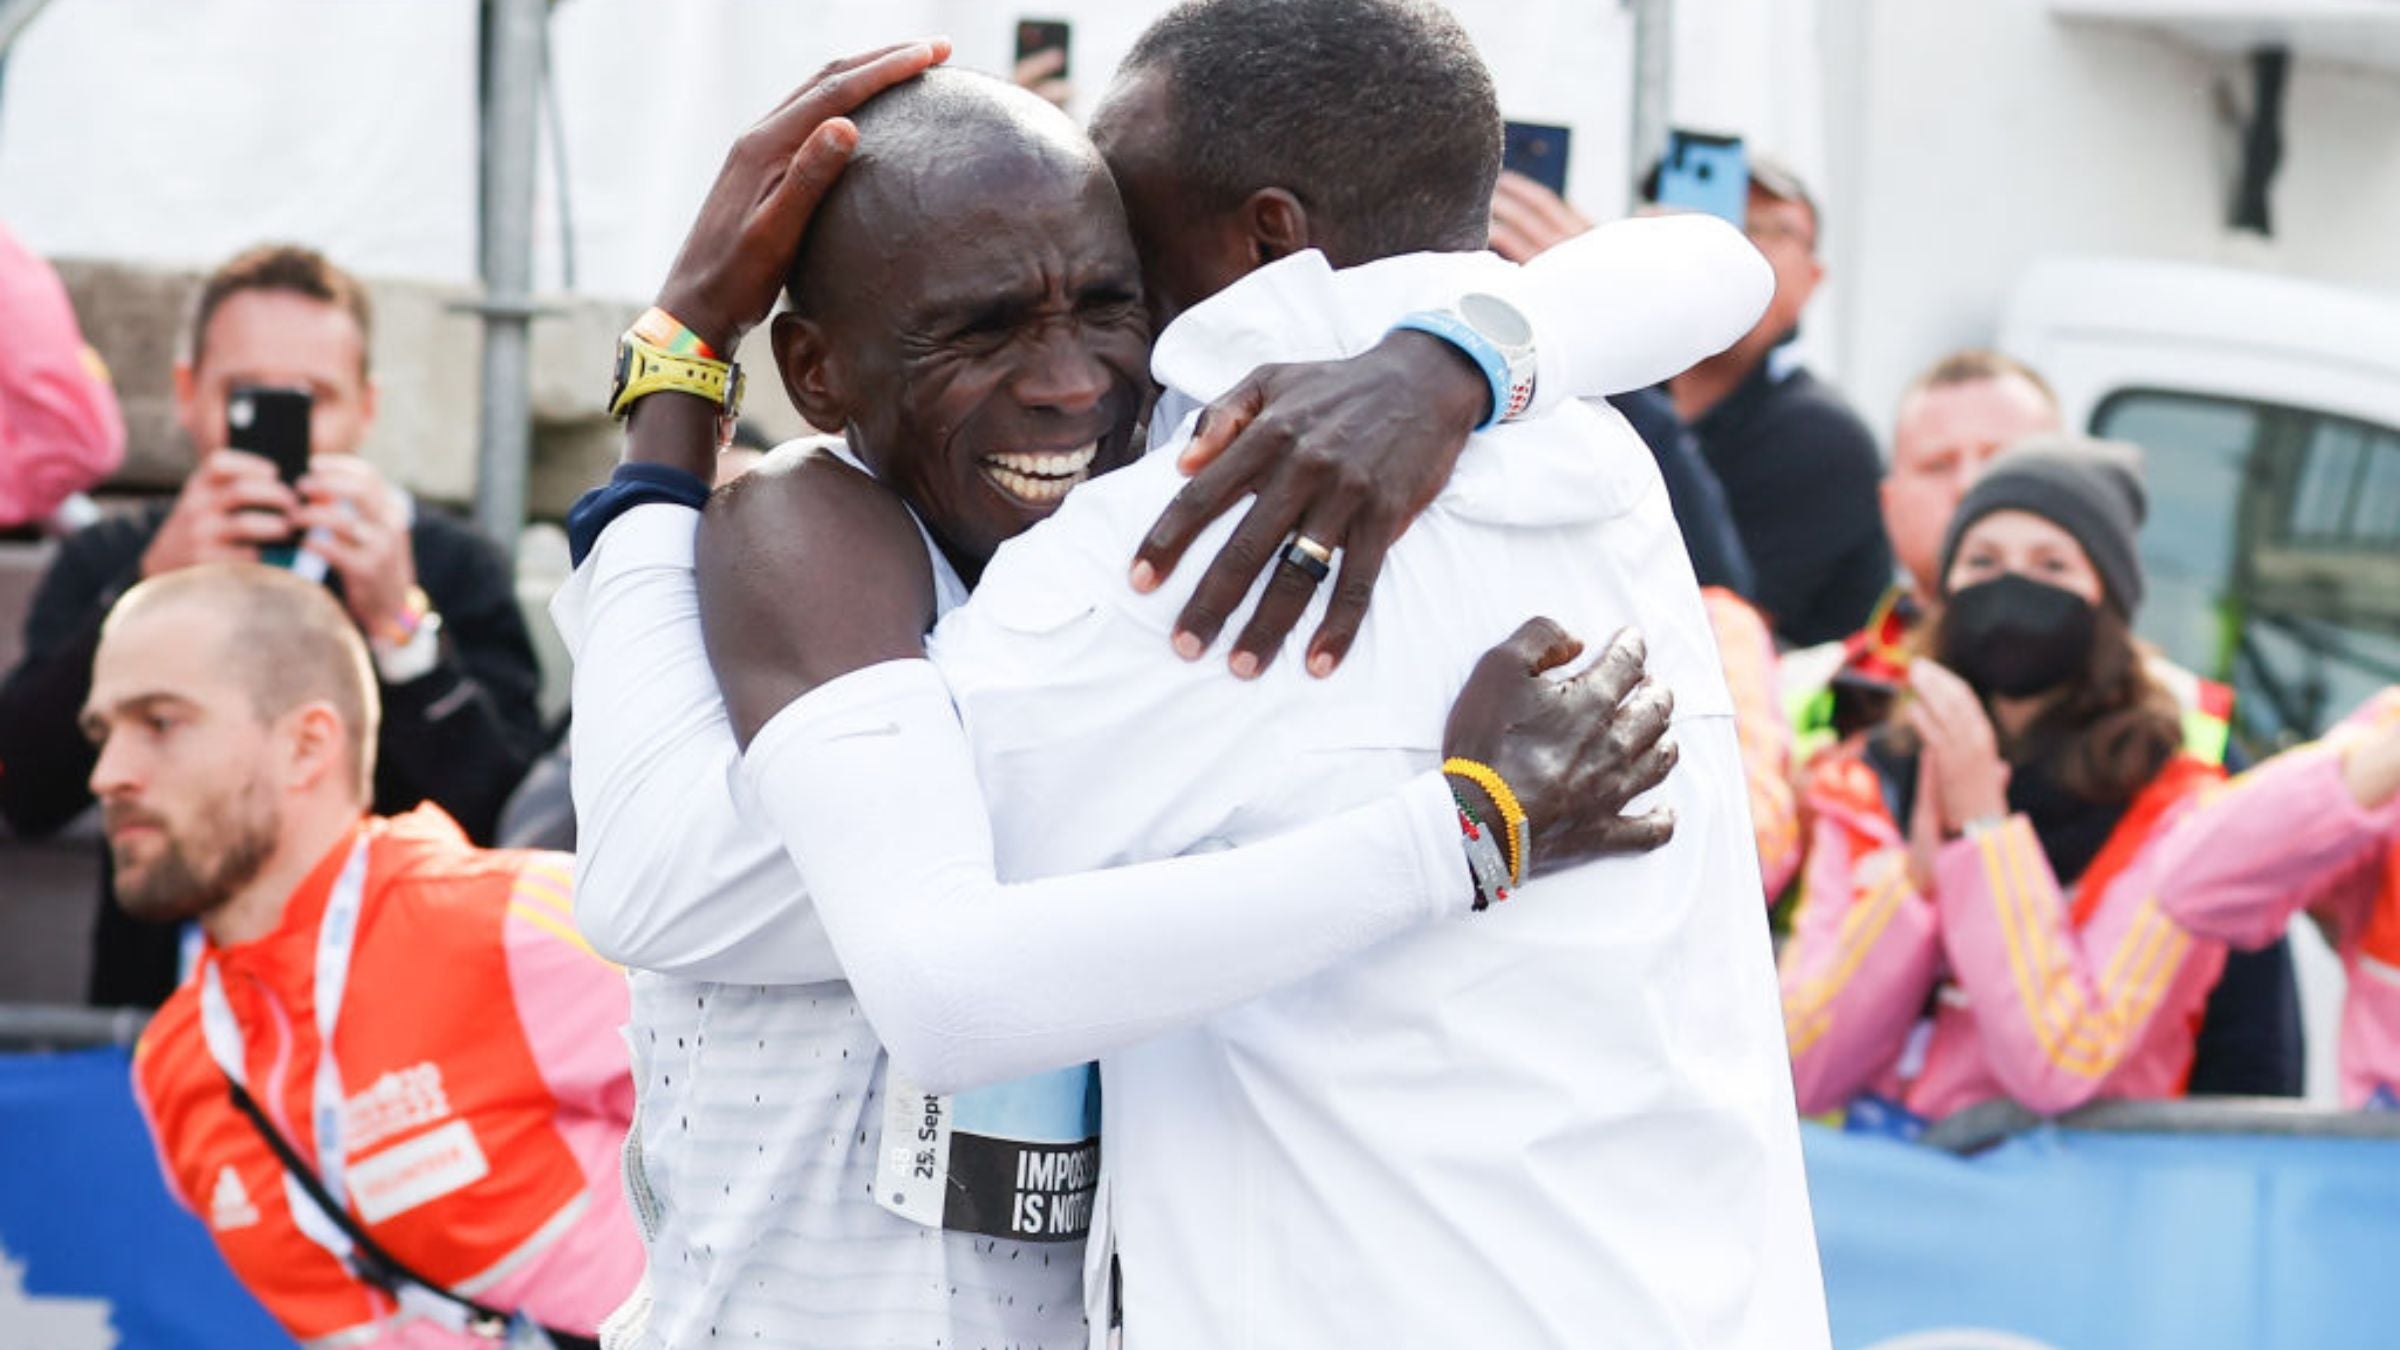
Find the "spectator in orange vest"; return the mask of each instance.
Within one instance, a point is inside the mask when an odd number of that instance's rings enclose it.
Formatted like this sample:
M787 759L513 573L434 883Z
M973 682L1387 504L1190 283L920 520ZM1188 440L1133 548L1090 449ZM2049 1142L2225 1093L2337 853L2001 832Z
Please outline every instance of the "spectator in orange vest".
M387 819L367 814L378 719L377 685L366 646L338 603L312 582L254 563L211 563L178 570L129 590L103 629L82 725L99 750L90 785L101 803L122 906L142 919L197 922L206 938L196 969L151 1022L135 1055L136 1088L173 1192L200 1216L237 1276L302 1344L404 1347L490 1345L489 1329L521 1319L562 1346L584 1345L637 1281L642 1259L617 1166L634 1105L628 1060L617 1030L628 1018L626 981L575 934L568 891L573 861L564 855L479 849L435 806Z

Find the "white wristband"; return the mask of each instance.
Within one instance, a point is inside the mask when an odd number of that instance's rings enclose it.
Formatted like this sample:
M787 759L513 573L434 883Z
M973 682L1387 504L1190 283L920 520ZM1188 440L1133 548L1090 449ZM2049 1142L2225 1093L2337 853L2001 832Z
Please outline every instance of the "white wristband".
M370 650L379 675L383 682L390 685L406 684L430 673L438 663L440 655L439 636L442 617L437 613L427 612L406 642L390 646L370 641Z

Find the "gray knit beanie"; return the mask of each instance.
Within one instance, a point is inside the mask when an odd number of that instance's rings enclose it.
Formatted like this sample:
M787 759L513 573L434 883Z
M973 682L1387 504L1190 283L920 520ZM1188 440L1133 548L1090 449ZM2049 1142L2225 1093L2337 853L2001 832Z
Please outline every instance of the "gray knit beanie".
M1948 577L1964 533L1980 518L2004 510L2022 510L2058 525L2077 540L2103 581L2108 604L2128 620L2140 607L2145 585L2136 542L2147 509L2139 447L2126 442L2045 436L2024 440L1991 462L1972 484L1950 526L1942 549L1941 574Z

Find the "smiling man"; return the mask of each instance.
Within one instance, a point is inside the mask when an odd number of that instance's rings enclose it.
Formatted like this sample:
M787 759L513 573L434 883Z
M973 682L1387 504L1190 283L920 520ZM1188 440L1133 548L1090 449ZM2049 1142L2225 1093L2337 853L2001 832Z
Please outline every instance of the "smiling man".
M1086 487L991 557L952 558L979 586L921 637L944 581L894 512L877 528L858 476L759 481L713 505L699 545L703 627L744 754L740 778L791 854L898 1079L959 1088L1098 1055L1106 1141L1085 1296L1096 1329L1117 1306L1132 1350L1279 1344L1585 1346L1599 1327L1634 1345L1782 1348L1825 1344L1824 1315L1737 742L1711 631L1651 456L1618 417L1574 406L1478 435L1449 483L1398 542L1355 652L1329 679L1285 663L1246 683L1166 651L1189 578L1139 596L1112 573L1181 486L1171 457L1192 423L1165 429L1163 451ZM1517 274L1479 249L1500 148L1492 83L1453 19L1410 0L1213 0L1177 6L1139 41L1093 124L1169 324L1150 362L1174 407L1217 399L1259 361L1322 361L1365 350L1428 311L1470 315ZM1340 951L1289 906L1183 921L1140 894L1104 939L1096 917L1020 908L997 935L975 924L984 877L1061 878L1140 860L1236 858L1347 817L1434 770L1479 782L1451 745L1465 673L1529 610L1591 633L1638 625L1655 675L1675 690L1683 767L1658 791L1678 825L1660 849L1590 862L1530 844L1561 865L1473 922L1395 925L1315 969L1282 953ZM886 245L977 208L1039 234L1008 278L1029 297L1005 339L968 323L851 331L913 354L894 366L850 364L812 348L784 372L810 412L860 428L902 387L941 398L964 371L1005 371L1049 401L1096 413L1118 381L1108 243L1048 205L1084 191L1066 150L977 182L954 160L884 158L880 127L943 99L954 124L989 124L973 82L926 77L861 112L861 158L828 198L797 262L804 299L825 283L913 312L849 218L874 207ZM981 461L975 437L858 446L887 482ZM1339 127L1392 152L1367 160L1309 126ZM1295 540L1269 589L1310 579ZM943 428L978 426L963 399Z

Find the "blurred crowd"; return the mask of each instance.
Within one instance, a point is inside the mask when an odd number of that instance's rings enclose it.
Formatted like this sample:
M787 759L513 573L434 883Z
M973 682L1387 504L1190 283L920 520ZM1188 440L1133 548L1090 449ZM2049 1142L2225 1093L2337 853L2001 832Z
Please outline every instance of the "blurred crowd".
M424 1285L468 1291L453 1319L512 1309L575 1344L631 1289L641 1257L612 1157L634 1117L624 985L576 931L565 732L536 711L539 670L506 546L388 479L355 453L378 414L367 288L306 245L263 243L213 270L179 329L172 399L192 467L172 498L91 505L125 451L111 384L47 264L0 231L0 529L56 539L0 696L0 817L17 837L45 838L97 804L110 841L92 914L92 1003L153 1008L191 987L147 1033L136 1074L174 1186L246 1273L334 1244L411 1250ZM2229 736L2231 692L2141 640L2143 448L2076 436L2039 372L1997 351L1934 352L1878 428L1789 353L1824 273L1819 202L1793 172L1754 158L1742 230L1773 270L1773 298L1748 334L1658 386L1608 400L1650 448L1704 594L1737 717L1762 904L1774 908L1784 1017L1801 1112L1903 1137L1995 1099L2054 1116L2098 1100L2299 1094L2304 1053L2338 1054L2346 1107L2400 1107L2400 688L2388 689L2320 739L2252 765ZM366 1234L310 1233L274 1172L187 1166L193 1132L252 1128L217 1110L228 1079L244 1119L289 1127L245 1089L268 1065L329 1063L336 1018L360 1093L331 1100L361 1143L455 1111L504 1149L451 1139L405 1176L342 1172ZM2304 1047L2287 926L2304 913L2323 927L2351 975L2338 1043ZM1490 247L1521 264L1593 227L1547 187L1508 172L1491 203ZM309 458L300 473L237 446L242 390L307 390ZM198 897L266 870L292 902L200 938L186 921ZM295 1330L344 1326L379 1295L331 1282L279 1292L273 1311ZM406 893L422 906L359 929L329 966L324 915ZM504 1200L437 1183L473 1172L513 1178ZM1018 79L1062 99L1055 64L1036 58ZM429 1034L463 1048L439 1062L409 1047ZM540 1266L513 1262L565 1232ZM428 1247L408 1227L464 1236Z

